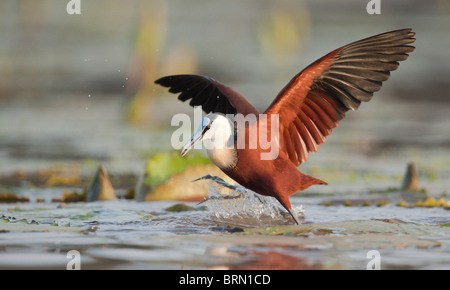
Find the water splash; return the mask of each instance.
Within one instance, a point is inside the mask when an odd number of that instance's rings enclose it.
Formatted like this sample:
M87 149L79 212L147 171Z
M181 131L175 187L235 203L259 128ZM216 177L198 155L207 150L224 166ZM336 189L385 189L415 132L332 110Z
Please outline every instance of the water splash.
M237 186L235 191L210 181L208 184L209 190L207 196L209 197L203 202L208 208L211 218L217 221L238 226L265 226L289 224L294 224L292 217L275 198L268 196L263 196L256 193L241 186ZM298 214L300 220L304 219L304 212L301 204L293 208Z

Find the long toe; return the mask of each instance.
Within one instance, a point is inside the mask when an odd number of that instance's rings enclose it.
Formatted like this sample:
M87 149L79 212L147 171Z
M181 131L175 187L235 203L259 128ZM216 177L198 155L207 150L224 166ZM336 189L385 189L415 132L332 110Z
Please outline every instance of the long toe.
M213 178L214 177L209 174L208 174L204 176L196 179L191 182L195 182L200 180L213 179Z

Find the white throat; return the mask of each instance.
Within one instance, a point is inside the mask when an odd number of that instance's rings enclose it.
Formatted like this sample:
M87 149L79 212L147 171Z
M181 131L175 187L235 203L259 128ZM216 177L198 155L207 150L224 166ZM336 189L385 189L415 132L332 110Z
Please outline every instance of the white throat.
M229 169L234 167L237 163L237 152L234 146L234 123L223 115L211 114L209 118L211 119L211 127L205 134L203 137L203 143L209 157L212 162L221 169Z
M208 156L213 163L221 169L225 170L226 169L230 169L234 167L237 163L237 151L233 148L226 148L224 149L207 149L207 152Z

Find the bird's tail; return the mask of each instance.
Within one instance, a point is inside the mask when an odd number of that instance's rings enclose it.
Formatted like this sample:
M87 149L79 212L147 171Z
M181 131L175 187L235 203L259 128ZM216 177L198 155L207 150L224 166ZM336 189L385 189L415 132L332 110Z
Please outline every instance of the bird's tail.
M302 174L300 187L299 190L304 190L308 188L313 185L328 185L327 183L321 180L311 176L301 173Z

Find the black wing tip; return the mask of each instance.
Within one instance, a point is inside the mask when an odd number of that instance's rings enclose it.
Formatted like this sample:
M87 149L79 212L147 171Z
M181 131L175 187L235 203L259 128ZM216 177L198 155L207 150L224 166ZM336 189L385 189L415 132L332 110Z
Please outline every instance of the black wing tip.
M407 55L406 56L405 61L409 55L407 54L414 51L416 47L412 45L410 45L416 41L416 38L413 37L417 34L416 33L412 28L402 28L404 29L399 29L388 32L387 32L380 35L389 34L395 35L398 37L402 35L403 37L400 39L409 40L408 42L401 45L401 47L410 49L408 50L410 51L406 51L403 53Z
M403 29L398 29L390 31L383 33L379 34L382 35L389 34L404 35L410 37L414 36L416 34L413 30L412 28L401 28Z
M230 102L229 98L221 89L222 84L208 76L189 74L181 74L177 75L170 75L159 78L153 83L169 88L169 93L178 94L178 100L185 102L190 100L189 105L193 107L202 106L202 108L205 113L218 112L225 114L235 114L237 111ZM220 99L215 97L221 96Z
M405 37L405 39L410 39L410 42L407 44L414 43L416 40L417 39L413 37L416 35L416 32L413 31L412 28L405 28L407 29L403 29L400 31L404 31ZM414 46L410 46L414 49L416 48Z
M416 31L415 33L412 28L405 28L403 29L399 29L384 33L380 34L381 35L385 35L390 34L398 36L403 35L403 39L410 39L410 42L407 44L414 43L416 40L417 39L413 37L416 35ZM410 46L414 48L416 47L412 46Z
M207 76L192 74L178 74L174 75L170 75L159 78L153 82L157 84L167 87L174 82L179 80L182 79L194 79L194 78L207 80L208 81L212 83L215 80L212 78Z
M408 44L415 42L416 39L413 37L417 34L411 29L413 28L405 28L403 29L399 29L385 32L381 33L350 43L343 47L351 47L355 45L369 44L375 41L380 41L384 42L404 40L403 45L405 46L409 46Z
M175 79L183 75L168 75L170 76L165 76L157 79L157 80L154 81L155 84L158 84L162 86L168 87L174 80Z

